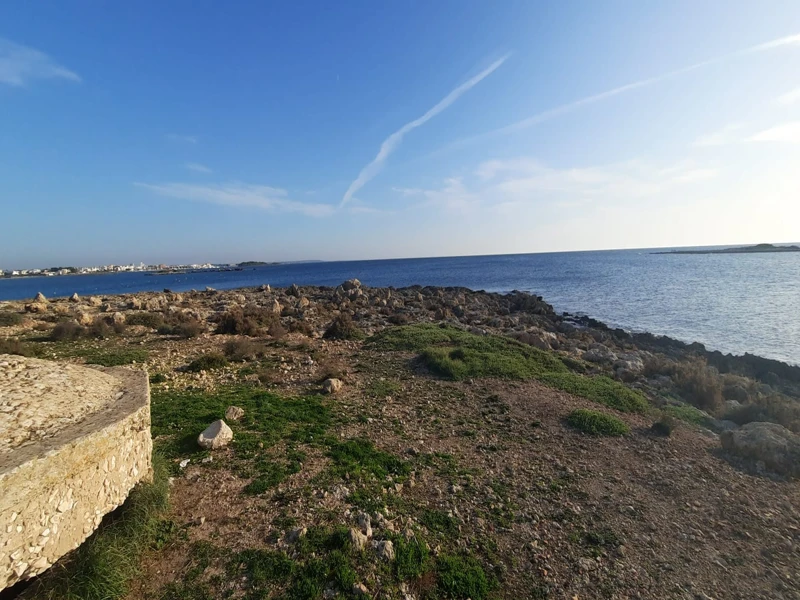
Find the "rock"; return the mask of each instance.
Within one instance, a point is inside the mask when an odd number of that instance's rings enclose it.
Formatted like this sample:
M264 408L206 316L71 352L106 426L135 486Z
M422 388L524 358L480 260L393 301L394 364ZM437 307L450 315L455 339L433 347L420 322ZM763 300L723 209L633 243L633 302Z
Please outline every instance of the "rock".
M298 302L298 307L302 309L306 308L310 305L310 301L305 297L301 297Z
M103 301L99 298L94 296L90 296L92 297L87 298L86 303L90 306L97 307L101 305Z
M638 373L644 370L644 361L636 354L627 353L617 355L617 359L614 363L614 370L623 370L634 373Z
M307 530L306 526L301 528L295 529L289 532L286 536L286 542L293 544L297 542L307 534Z
M115 312L112 316L112 320L115 325L121 325L125 323L126 319L124 314L120 312Z
M367 538L372 537L373 532L371 525L371 520L369 515L365 513L360 513L357 518L358 524L361 531Z
M215 288L208 286L206 286L205 291L211 293L215 293L217 290Z
M593 344L588 351L585 352L582 357L585 361L601 364L609 364L614 362L618 357L607 347L601 344Z
M334 378L330 378L323 382L323 389L325 393L330 394L336 393L340 391L343 386L343 382L339 379Z
M141 310L143 306L143 304L140 298L134 297L128 303L128 308L132 310Z
M43 303L47 302L47 298L40 292L38 292L34 298L33 301L35 303Z
M300 296L300 291L298 285L293 283L287 290L287 295L298 297Z
M261 286L260 290L263 292L271 292L271 288L269 284L265 284Z
M25 312L32 313L44 313L48 311L48 304L44 302L35 302L30 304L26 304L24 308Z
M246 297L242 294L237 294L232 297L233 301L241 305L245 305L247 301Z
M73 294L69 299L69 301L75 303L80 302L80 298L77 293L73 293Z
M346 291L351 291L356 289L361 288L362 284L359 280L354 278L355 279L348 280L342 283L341 287Z
M726 386L723 391L723 395L726 400L726 406L728 402L736 402L737 405L743 402L747 402L749 399L749 393L743 385L735 384L734 385Z
M187 467L191 460L187 458L180 461L179 466L180 469L184 469Z
M752 461L760 461L769 469L779 474L794 477L800 476L800 437L779 424L761 422L751 422L736 430L723 432L720 437L723 448L730 453Z
M280 315L282 311L282 305L277 301L279 300L275 299L272 304L272 305L271 309L274 314L276 314Z
M368 588L362 583L358 583L353 585L352 593L357 596L368 596L369 592Z
M223 447L229 444L233 439L233 433L229 426L222 420L217 420L208 426L198 437L198 444L205 449L215 449Z
M93 321L93 317L90 313L83 311L78 311L75 315L76 320L79 325L83 326L87 326L91 325Z
M350 528L350 539L352 546L355 550L363 550L366 546L368 540L367 536L362 533L358 530L354 528Z
M395 552L393 544L390 540L385 540L377 542L376 548L379 557L384 560L391 561L395 560Z
M245 413L243 409L239 407L231 405L226 409L225 414L225 419L234 422L239 420L243 417Z

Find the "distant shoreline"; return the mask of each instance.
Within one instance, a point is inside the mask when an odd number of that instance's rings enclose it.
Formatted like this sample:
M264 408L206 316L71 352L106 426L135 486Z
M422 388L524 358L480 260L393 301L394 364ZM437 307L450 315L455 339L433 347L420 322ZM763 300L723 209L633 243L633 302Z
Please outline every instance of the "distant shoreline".
M656 252L650 253L656 255L668 255L673 254L688 255L727 254L773 253L794 252L800 252L800 246L795 245L785 246L778 246L771 244L759 244L755 246L718 249L698 250L676 250Z

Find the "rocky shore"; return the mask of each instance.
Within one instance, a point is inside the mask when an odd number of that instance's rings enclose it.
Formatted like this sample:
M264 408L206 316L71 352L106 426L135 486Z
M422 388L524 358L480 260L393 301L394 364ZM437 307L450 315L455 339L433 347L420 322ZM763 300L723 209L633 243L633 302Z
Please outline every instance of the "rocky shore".
M471 598L800 598L800 483L800 368L760 357L726 355L665 337L614 330L591 318L556 313L542 298L524 293L493 294L458 288L367 288L354 279L334 288L302 287L156 293L0 303L0 352L106 365L143 364L151 375L154 444L174 465L170 519L182 533L144 558L143 573L130 588L130 598L300 597ZM214 446L213 432L225 432L226 442ZM222 419L210 435L203 430Z

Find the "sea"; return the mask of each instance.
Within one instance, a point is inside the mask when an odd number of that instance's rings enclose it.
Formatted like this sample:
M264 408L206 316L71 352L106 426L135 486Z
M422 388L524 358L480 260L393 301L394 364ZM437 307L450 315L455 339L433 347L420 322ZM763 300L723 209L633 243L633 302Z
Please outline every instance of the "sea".
M494 292L525 291L540 295L558 311L591 316L611 326L637 332L647 332L705 344L708 349L737 354L749 353L800 365L800 253L722 254L687 255L658 254L645 250L627 250L431 258L297 263L246 267L240 271L218 271L168 274L124 273L2 279L0 283L0 300L32 298L38 291L49 297L120 294L168 289L178 291L248 287L269 284L274 287L297 285L335 286L354 277L367 286L457 286Z

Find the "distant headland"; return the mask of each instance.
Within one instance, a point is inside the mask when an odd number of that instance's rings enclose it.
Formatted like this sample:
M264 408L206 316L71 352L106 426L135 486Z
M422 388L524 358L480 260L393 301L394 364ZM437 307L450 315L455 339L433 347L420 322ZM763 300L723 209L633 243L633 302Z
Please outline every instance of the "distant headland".
M766 243L753 246L718 249L688 250L676 250L657 252L651 254L690 254L694 255L709 254L735 254L758 253L793 252L800 252L800 246L795 245L781 246Z

